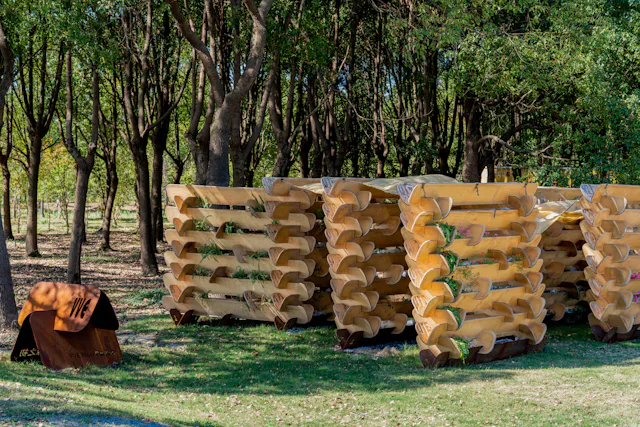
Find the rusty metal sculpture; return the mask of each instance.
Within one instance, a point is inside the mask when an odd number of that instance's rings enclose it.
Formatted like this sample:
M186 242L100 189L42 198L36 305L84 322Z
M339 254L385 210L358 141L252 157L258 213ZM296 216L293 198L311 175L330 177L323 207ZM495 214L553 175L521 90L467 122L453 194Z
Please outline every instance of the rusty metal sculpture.
M119 326L115 313L107 296L96 287L62 283L41 282L32 288L19 316L18 323L22 326L11 355L11 361L41 361L46 367L57 370L72 367L80 367L90 364L109 366L122 360L122 356L115 332Z

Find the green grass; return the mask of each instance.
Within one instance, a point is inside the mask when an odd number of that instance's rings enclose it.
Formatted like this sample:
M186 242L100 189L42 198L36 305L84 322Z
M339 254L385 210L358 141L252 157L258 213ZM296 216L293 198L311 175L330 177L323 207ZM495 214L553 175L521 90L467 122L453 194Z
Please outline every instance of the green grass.
M151 420L172 425L232 426L293 425L442 425L632 425L637 422L638 392L640 385L640 342L607 345L595 342L586 326L559 327L551 330L548 345L543 353L482 365L434 370L421 368L416 347L411 345L391 356L377 358L367 353L347 353L334 350L335 338L333 328L313 328L295 333L278 332L271 326L214 327L197 325L175 328L167 316L151 316L127 322L121 329L132 336L153 336L157 345L124 344L124 362L116 368L90 367L78 370L50 371L37 364L0 361L0 418L38 423L63 415L81 424L106 415L135 420Z
M107 425L142 425L150 420L175 426L274 426L278 425L343 426L478 426L561 426L629 426L638 424L640 377L640 341L608 345L595 342L587 325L549 327L549 341L543 353L488 364L435 370L422 369L415 344L380 358L373 352L346 353L333 349L336 343L334 328L313 328L294 333L277 332L272 325L219 327L199 326L174 327L167 314L158 315L158 301L166 293L159 278L143 280L139 275L135 236L135 215L123 216L116 228L126 232L115 236L114 253L97 251L98 238L90 234L93 245L83 250L84 275L107 292L123 322L120 332L124 361L115 368L90 367L53 372L36 363L11 363L0 347L0 425L94 425L112 417L122 417ZM26 259L22 254L24 241L8 243L21 303L26 296L26 290L43 277L63 280L67 253L57 235L48 240L41 259ZM91 216L89 234L97 230L100 220ZM51 224L61 234L61 221Z
M141 306L146 306L155 305L157 306L160 302L163 296L168 295L168 293L165 288L154 288L152 289L144 289L132 291L125 294L122 298L122 302L130 305L134 307Z

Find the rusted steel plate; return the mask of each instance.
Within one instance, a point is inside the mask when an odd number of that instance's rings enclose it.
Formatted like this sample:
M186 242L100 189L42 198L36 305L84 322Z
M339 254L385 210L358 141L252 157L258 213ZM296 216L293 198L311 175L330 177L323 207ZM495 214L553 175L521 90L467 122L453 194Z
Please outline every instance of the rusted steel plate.
M89 323L81 331L75 332L54 331L55 323L59 318L55 310L33 312L24 319L21 330L11 355L11 361L40 360L46 367L57 370L72 367L77 368L90 364L108 366L121 362L122 354L114 330L100 329Z
M54 330L62 332L80 332L91 322L95 328L117 330L119 326L115 313L107 296L96 287L56 282L40 282L32 288L19 316L18 322L21 326L27 317L34 312L43 311L55 311Z

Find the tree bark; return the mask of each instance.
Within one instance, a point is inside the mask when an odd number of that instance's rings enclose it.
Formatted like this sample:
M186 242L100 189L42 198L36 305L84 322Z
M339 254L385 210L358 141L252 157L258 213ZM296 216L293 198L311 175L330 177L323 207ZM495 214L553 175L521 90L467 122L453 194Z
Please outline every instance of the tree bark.
M171 120L164 120L157 128L152 140L153 152L152 175L151 202L152 200L152 218L153 232L155 237L155 241L163 241L162 185L163 181L164 155L167 145L168 135L170 128Z
M146 143L142 141L134 141L132 143L132 152L134 161L138 167L135 168L136 182L136 195L138 204L139 220L139 231L141 242L141 262L143 274L156 276L158 273L158 269L155 255L153 227L152 229L150 188L149 175L149 167L146 152Z
M86 165L78 166L76 180L76 186L72 227L72 233L67 272L67 283L81 284L81 257L85 224L84 222L87 196L91 169Z
M228 102L217 108L212 126L210 140L207 179L206 184L212 186L219 186L228 187L230 182L229 155L229 142L231 137L232 121L236 106L232 105Z
M16 304L10 263L6 243L5 234L0 221L0 328L8 328L17 326L18 313ZM0 18L0 54L3 60L2 78L0 81L0 131L3 125L6 95L13 81L14 56L6 38L1 17ZM8 202L5 198L5 212L8 207Z
M11 269L4 231L0 224L0 328L4 328L17 327L18 312L15 300L14 287L11 273Z
M114 170L107 172L111 174L110 184L108 189L103 216L102 228L102 239L101 250L111 250L110 241L110 235L112 219L112 215L118 186L118 179L117 172L114 167Z
M28 167L27 214L27 226L25 239L26 251L26 255L30 257L39 257L37 237L38 205L38 201L37 194L38 190L39 172L41 162L42 142L42 137L36 132L30 134L30 139L31 143Z
M480 125L482 114L479 102L475 97L467 97L464 102L464 116L466 125L464 161L462 172L463 182L480 182L479 157L478 148L476 143L481 137Z
M86 204L90 177L94 164L99 132L100 102L99 73L94 65L92 69L92 132L91 139L88 143L86 158L82 156L74 138L73 129L73 72L71 51L67 51L66 56L66 130L64 140L67 150L73 157L76 167L76 184L72 225L72 232L67 272L67 283L81 284L81 260L82 246L86 239L85 218Z
M3 210L4 214L3 219L3 228L7 230L6 234L6 238L10 240L15 240L12 232L11 217L11 209L10 202L11 198L10 191L10 172L8 167L6 164L2 164L3 184Z
M11 202L10 185L11 175L8 163L13 147L13 109L12 106L9 110L8 124L7 129L7 145L6 152L0 152L0 166L2 170L3 180L3 222L6 238L10 240L14 240L11 222L11 209L10 200ZM0 131L2 128L2 123L0 118Z

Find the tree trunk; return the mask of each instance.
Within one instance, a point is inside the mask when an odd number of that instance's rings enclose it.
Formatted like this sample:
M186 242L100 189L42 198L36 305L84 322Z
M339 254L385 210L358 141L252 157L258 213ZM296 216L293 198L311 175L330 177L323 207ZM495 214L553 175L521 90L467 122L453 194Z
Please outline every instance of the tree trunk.
M232 182L234 187L245 187L246 185L245 173L247 165L241 140L241 129L242 111L238 108L233 115L229 149L233 172L233 180Z
M69 254L67 273L67 283L76 284L81 284L81 259L82 245L84 241L85 223L85 213L90 174L92 170L85 164L79 165L77 169L76 186L72 227L71 244Z
M0 221L0 328L8 328L17 326L17 322L18 314L16 305L8 251L7 252L5 234ZM3 60L2 79L0 82L0 129L2 129L6 95L10 87L13 80L13 72L14 58L5 35L1 17L0 18L0 54ZM4 211L9 213L9 195L6 189L4 195ZM5 189L8 188L8 178L5 174ZM10 149L7 152L8 159Z
M110 243L110 231L112 219L112 215L116 196L117 193L118 181L117 171L115 169L109 172L111 175L111 183L108 190L103 217L102 228L102 239L101 250L111 250Z
M162 122L158 127L152 141L153 151L152 176L152 187L151 191L152 211L152 222L154 237L155 241L163 242L163 224L162 201L163 168L164 154L167 144L168 134L170 129L171 121L167 119ZM157 249L154 242L154 251Z
M67 149L75 161L76 167L76 182L72 231L67 272L67 283L81 284L81 255L83 243L86 243L86 222L85 217L87 196L90 176L93 168L99 134L100 94L98 70L93 66L92 73L92 129L91 140L87 142L87 156L83 158L75 140L73 130L73 75L72 54L70 49L66 54L66 113L64 142Z
M143 274L157 276L158 270L154 247L154 239L151 212L151 204L149 174L149 167L146 152L146 148L147 144L143 141L139 141L133 140L132 145L134 155L136 182L136 194L138 203L139 223L139 231L141 242L141 263Z
M3 219L3 225L6 232L6 238L10 240L14 240L12 229L11 221L10 190L10 172L7 164L2 164L2 173L4 178L3 183L3 210L4 214Z
M207 179L206 185L228 187L230 182L229 159L229 144L231 135L232 121L234 112L234 108L229 101L225 101L216 111L212 127L210 139Z
M309 160L309 156L312 144L310 139L306 130L309 126L304 126L305 131L302 134L300 145L300 167L301 177L306 178L310 177Z
M311 176L313 178L320 178L322 175L323 155L316 129L310 124L310 133L312 141L313 147L313 154Z
M478 101L474 98L467 98L464 102L464 112L466 125L465 146L465 154L462 173L463 182L480 182L479 157L478 148L475 143L481 138L480 123L482 114Z
M181 179L184 172L184 164L182 163L178 163L174 166L176 166L176 173L175 177L173 181L173 184L179 184L181 183Z
M17 326L18 313L15 299L14 288L11 273L11 269L4 231L0 224L0 328L8 328Z
M207 174L209 162L209 148L207 142L203 143L199 141L200 137L192 138L192 135L184 134L191 148L195 166L195 178L194 183L197 185L206 185L207 181Z
M30 257L39 257L37 237L38 207L38 201L37 196L38 192L39 170L41 161L42 139L38 133L30 136L31 142L31 147L29 160L28 179L27 210L27 227L25 240L26 248L26 255Z

